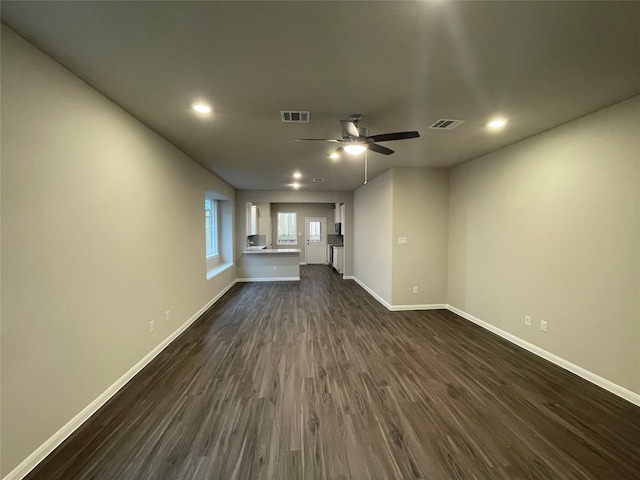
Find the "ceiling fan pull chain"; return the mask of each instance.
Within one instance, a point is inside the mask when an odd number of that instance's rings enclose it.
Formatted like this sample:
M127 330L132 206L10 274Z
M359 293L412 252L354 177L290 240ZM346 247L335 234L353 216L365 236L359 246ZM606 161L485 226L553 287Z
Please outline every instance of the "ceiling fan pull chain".
M364 155L364 184L366 185L368 181L367 177L368 159L367 150L365 150Z

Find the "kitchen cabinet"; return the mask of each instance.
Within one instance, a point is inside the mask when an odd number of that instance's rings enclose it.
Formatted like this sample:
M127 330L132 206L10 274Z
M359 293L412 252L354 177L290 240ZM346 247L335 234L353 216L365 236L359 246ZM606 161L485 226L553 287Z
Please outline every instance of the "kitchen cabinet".
M336 203L334 206L334 223L343 223L344 221L344 214L345 208L344 204Z
M246 213L247 225L246 229L247 235L258 235L258 207L251 203L247 203L246 207Z
M332 246L333 252L332 261L332 265L335 270L339 273L343 273L344 257L343 255L344 251L344 246Z

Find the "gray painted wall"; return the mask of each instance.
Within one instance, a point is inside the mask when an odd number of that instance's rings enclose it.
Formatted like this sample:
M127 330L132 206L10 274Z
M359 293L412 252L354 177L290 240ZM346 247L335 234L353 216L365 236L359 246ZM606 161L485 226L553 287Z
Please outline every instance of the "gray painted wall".
M388 304L392 304L392 274L393 200L393 176L390 170L357 189L354 193L354 214L355 222L354 229L355 233L354 244L354 277Z
M2 239L1 438L2 478L105 391L236 278L234 269L211 281L206 281L204 217L204 191L213 191L234 202L235 191L142 124L6 28L2 26L2 107L1 112L2 134ZM228 230L229 257L233 258L231 207L224 225ZM149 321L155 320L155 331L150 334ZM165 310L170 310L170 321L165 323Z
M446 303L448 204L448 170L419 168L394 168L359 188L354 195L355 223L355 276L359 282L381 297L389 307L401 306L407 308L411 306L442 305ZM398 244L398 237L406 237L407 244ZM418 287L418 294L413 294L413 287Z
M444 169L410 168L393 168L392 173L393 177L393 202L392 219L393 223L392 252L392 305L441 305L446 303L447 294L448 232L448 171ZM398 237L407 237L407 244L398 244ZM415 295L412 289L417 286L419 292Z
M595 113L453 169L451 173L450 204L448 303L621 386L640 394L640 96ZM524 326L524 314L533 315L533 326ZM539 330L539 320L548 321L548 334Z

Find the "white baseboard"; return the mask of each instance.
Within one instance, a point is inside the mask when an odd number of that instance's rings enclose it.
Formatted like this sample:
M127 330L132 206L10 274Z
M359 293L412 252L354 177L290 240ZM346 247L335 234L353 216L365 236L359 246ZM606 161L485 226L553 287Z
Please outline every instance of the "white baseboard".
M360 286L372 296L380 303L388 309L391 310L392 306L364 283L356 277L354 276L351 278Z
M307 263L305 262L299 262L300 265L307 265Z
M446 309L494 333L510 342L523 348L600 387L640 407L640 395L608 380L522 339L499 328L491 324L448 304L418 305L391 305L379 296L361 281L355 277L350 277L379 302L391 311L419 310L438 309Z
M423 304L419 305L392 305L390 309L392 311L426 310L443 309L447 308L447 304Z
M446 305L445 308L467 320L472 322L525 349L536 355L549 361L572 373L626 400L640 407L640 395L614 383L596 374L570 362L537 346L526 341L451 305Z
M211 300L201 308L183 324L150 352L98 397L81 411L1 480L21 480L87 420L137 374L208 309L226 293L237 281L233 281Z
M244 282L242 283L251 282L265 282L288 281L299 281L301 277L264 277L262 278L240 278L236 279L236 282Z
M447 309L447 304L431 304L409 305L392 305L387 302L379 296L365 284L356 277L351 276L347 277L345 275L344 279L353 279L357 283L378 301L390 311L401 311L424 310L443 309Z

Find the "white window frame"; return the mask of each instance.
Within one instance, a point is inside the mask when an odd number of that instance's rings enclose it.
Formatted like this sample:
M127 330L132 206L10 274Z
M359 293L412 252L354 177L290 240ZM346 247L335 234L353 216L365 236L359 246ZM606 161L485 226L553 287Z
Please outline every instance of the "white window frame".
M219 212L219 201L209 196L205 196L205 254L207 266L207 269L211 269L220 263L220 253L219 249L220 245L219 239L220 233L220 226L219 221L220 217ZM210 232L207 231L207 201L211 202L211 216L210 220L211 228ZM210 253L206 247L210 241L212 253Z
M277 217L278 221L277 226L277 245L297 245L297 212L278 212ZM286 242L281 241L280 218L281 215L292 215L294 222L294 230L293 234L294 240L293 242L285 241Z

